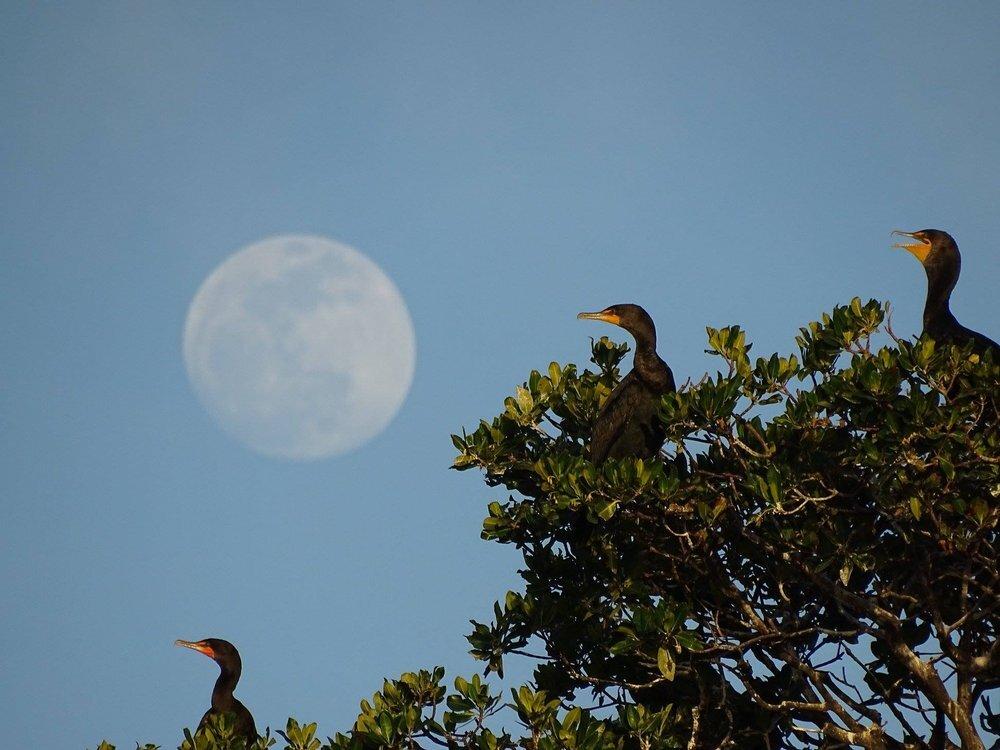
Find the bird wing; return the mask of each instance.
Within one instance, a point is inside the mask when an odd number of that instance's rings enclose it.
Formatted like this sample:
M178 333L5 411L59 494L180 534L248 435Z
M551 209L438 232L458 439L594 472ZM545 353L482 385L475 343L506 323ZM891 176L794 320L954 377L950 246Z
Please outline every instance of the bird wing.
M602 407L595 422L589 447L589 458L592 463L599 464L605 461L611 449L624 432L629 418L631 397L642 385L634 371L630 371L612 392Z
M952 316L950 320L946 320L939 328L929 328L925 325L925 332L937 342L949 343L960 347L972 342L974 352L982 354L992 350L995 358L1000 356L1000 345L985 335L962 325Z
M227 713L233 715L235 722L234 727L234 731L236 735L247 739L248 743L255 741L259 736L256 730L255 722L251 713L239 700L234 698L232 710L223 712L210 708L206 711L198 725L198 731L208 725L210 717L220 713Z
M236 726L237 732L248 739L248 742L253 742L259 737L252 714L240 701L236 700L236 717L237 715Z
M987 336L981 333L967 329L971 337L975 342L975 347L979 352L984 353L991 350L994 353L995 361L999 361L995 358L1000 357L1000 344L994 341Z

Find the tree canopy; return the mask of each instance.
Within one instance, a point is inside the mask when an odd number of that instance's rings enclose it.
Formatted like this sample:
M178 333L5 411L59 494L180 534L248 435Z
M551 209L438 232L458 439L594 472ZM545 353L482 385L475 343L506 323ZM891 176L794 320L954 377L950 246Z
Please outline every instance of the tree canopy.
M663 397L660 414L668 439L657 460L621 459L594 466L584 458L592 421L626 366L627 346L603 338L592 343L592 369L553 363L517 387L498 416L454 437L457 470L477 469L503 494L489 505L482 538L516 547L523 557L523 589L500 596L489 622L472 622L471 653L499 678L509 658L534 660L533 681L504 692L477 675L447 683L440 667L401 675L364 702L353 729L321 743L314 727L289 723L282 737L292 750L452 747L497 749L812 748L983 750L1000 735L996 690L1000 683L1000 574L997 569L997 529L1000 516L1000 363L961 348L897 339L885 323L887 306L856 299L801 329L796 353L752 358L745 333L738 326L708 330L708 351L719 359L719 371ZM183 750L228 748L224 725L216 738L187 736Z

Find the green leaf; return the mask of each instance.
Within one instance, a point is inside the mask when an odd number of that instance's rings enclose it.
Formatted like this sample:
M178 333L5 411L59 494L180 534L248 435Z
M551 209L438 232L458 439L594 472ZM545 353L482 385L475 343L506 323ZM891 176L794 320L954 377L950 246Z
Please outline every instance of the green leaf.
M662 676L669 681L673 681L676 670L676 664L672 655L665 648L661 647L658 651L657 656L657 665Z
M841 568L839 572L839 578L843 586L847 586L850 580L853 568L853 566L850 562L846 562Z
M954 479L955 475L955 469L952 463L943 457L939 457L938 462L945 476L950 480Z

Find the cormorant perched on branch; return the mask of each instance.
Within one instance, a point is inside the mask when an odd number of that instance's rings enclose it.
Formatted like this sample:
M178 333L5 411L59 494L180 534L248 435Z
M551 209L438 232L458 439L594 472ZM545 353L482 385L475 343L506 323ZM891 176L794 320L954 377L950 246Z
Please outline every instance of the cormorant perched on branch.
M236 735L244 738L248 746L257 740L258 736L253 717L249 711L233 694L241 674L241 658L235 646L226 640L209 638L196 642L181 640L175 641L175 645L193 649L212 658L220 667L220 674L213 689L210 708L201 719L198 730L206 725L210 716L222 714L233 714L235 721L234 731Z
M594 424L587 456L591 462L598 465L609 459L629 457L646 459L657 455L665 439L665 429L658 417L661 396L676 389L672 371L656 353L656 336L654 322L643 308L634 304L617 304L598 312L578 314L578 318L604 321L623 328L632 335L636 343L633 368L614 389L602 407Z
M892 234L910 237L918 241L912 244L898 243L893 246L906 249L920 261L927 275L928 287L923 317L923 332L935 341L961 345L974 341L974 351L981 353L991 350L1000 356L1000 345L984 335L961 325L950 311L949 301L960 274L961 259L956 241L946 232L935 229L927 229L914 232L895 230Z

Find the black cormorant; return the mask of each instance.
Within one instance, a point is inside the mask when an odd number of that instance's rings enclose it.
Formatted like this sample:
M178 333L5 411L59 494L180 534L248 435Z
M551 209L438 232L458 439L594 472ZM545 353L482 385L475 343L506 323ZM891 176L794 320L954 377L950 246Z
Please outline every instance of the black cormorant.
M665 439L665 429L658 416L660 401L664 394L676 390L672 371L656 353L656 332L652 319L642 307L634 304L618 304L593 313L579 313L578 318L604 321L623 328L633 336L636 343L633 368L614 389L602 407L595 421L587 455L591 462L598 465L607 460L627 457L647 459L657 455Z
M992 350L995 355L1000 355L1000 345L984 335L964 327L956 319L950 310L949 303L952 292L958 280L961 267L961 259L957 244L949 233L935 229L926 229L914 232L895 230L893 234L915 238L915 243L896 243L895 247L906 249L920 261L927 275L928 287L923 316L923 332L935 341L961 345L973 342L974 351L981 353Z
M241 658L235 646L226 640L214 638L208 638L195 642L176 640L175 645L193 649L212 658L220 666L220 673L213 690L211 700L211 708L206 711L199 724L199 730L206 725L210 716L222 714L233 714L235 721L234 731L236 735L245 739L247 746L256 741L258 737L253 717L250 712L233 694L241 674Z

